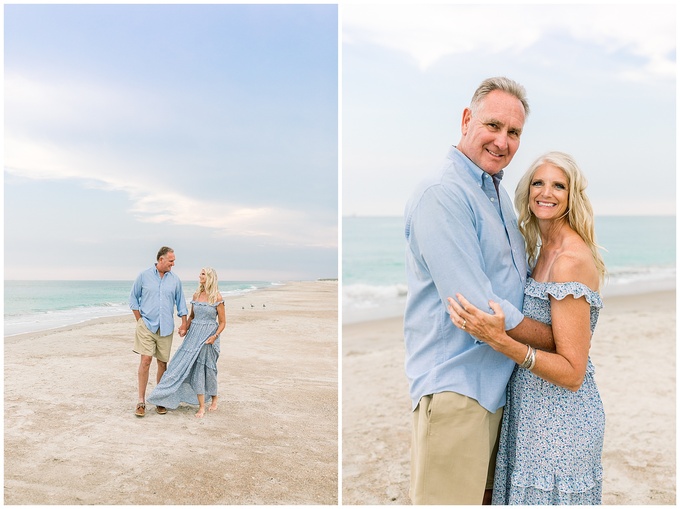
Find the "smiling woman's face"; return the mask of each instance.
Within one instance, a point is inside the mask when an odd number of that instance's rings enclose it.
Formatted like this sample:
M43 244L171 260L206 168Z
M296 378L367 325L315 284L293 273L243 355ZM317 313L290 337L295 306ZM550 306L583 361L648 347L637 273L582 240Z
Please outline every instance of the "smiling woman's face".
M565 172L553 164L547 163L540 166L535 172L530 184L529 193L529 206L532 213L539 219L552 219L561 217L567 211L569 196L569 183Z

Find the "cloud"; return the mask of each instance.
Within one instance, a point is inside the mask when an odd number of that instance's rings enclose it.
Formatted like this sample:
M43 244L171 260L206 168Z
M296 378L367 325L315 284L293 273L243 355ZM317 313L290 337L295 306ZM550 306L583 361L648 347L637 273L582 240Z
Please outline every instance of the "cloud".
M153 223L169 223L179 225L198 226L215 230L215 235L223 236L262 237L271 243L292 246L301 246L331 248L337 248L337 231L335 227L335 217L320 217L316 214L276 207L249 207L242 204L234 204L202 200L171 191L159 192L151 194L136 191L132 193L134 204L131 211L141 221Z
M444 56L470 52L497 53L502 51L519 52L540 41L542 37L557 32L565 33L579 41L601 45L609 54L621 51L645 60L644 71L654 77L675 78L675 11L673 5L523 5L488 4L483 6L463 5L417 5L413 4L364 6L350 4L342 7L343 40L345 44L372 44L406 53L413 58L421 70L426 70ZM631 69L623 77L640 79L641 75Z
M167 118L159 98L153 98L142 89L133 91L100 83L60 79L35 80L16 73L7 73L5 85L6 110L5 151L5 169L9 174L36 180L78 180L83 186L126 193L132 204L129 211L137 220L148 223L163 223L209 228L216 236L259 237L274 245L298 245L331 248L337 248L337 211L306 211L304 206L253 206L225 196L215 196L219 192L212 188L209 196L194 197L183 188L182 181L189 177L176 162L177 153L170 154L171 146L151 159L152 152L146 153L143 146L150 133L167 130L172 118ZM131 139L137 137L139 146L130 147L120 137Z
M280 207L251 207L245 204L196 198L155 182L142 172L137 179L120 178L113 164L105 162L104 172L99 165L100 174L95 174L82 170L98 163L88 160L85 154L60 154L60 149L22 143L9 139L5 142L7 164L4 170L11 175L36 180L76 179L80 181L82 186L126 193L132 203L129 212L140 221L150 223L161 223L206 228L212 230L216 236L245 237L263 237L269 244L286 246L291 245L330 248L337 248L337 219L332 213L308 212ZM18 146L22 146L19 152L34 154L34 165L19 167L12 165ZM49 161L42 167L41 161Z
M35 135L46 134L57 130L65 135L75 132L83 134L95 135L105 127L108 135L112 131L131 130L137 132L142 132L160 128L169 121L158 96L140 87L130 88L120 83L98 82L75 75L68 78L52 75L37 78L11 71L5 74L6 115L14 131L23 132L31 131Z

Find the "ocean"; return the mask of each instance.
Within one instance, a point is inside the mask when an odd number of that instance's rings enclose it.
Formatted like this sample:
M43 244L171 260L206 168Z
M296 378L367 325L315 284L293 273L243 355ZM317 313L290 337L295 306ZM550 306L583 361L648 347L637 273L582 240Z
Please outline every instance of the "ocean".
M90 319L129 314L132 316L128 303L133 281L24 281L4 280L4 332L7 336L50 329L80 323ZM274 282L228 282L220 281L220 291L224 297L241 294L279 284ZM183 282L185 298L190 299L196 287L197 282Z
M372 319L399 316L403 311L407 290L404 260L405 243L403 231L403 217L343 217L342 268L342 323L353 323ZM603 296L675 288L676 230L674 216L602 216L595 219L597 243L604 248L602 254L609 273L609 277L602 291Z

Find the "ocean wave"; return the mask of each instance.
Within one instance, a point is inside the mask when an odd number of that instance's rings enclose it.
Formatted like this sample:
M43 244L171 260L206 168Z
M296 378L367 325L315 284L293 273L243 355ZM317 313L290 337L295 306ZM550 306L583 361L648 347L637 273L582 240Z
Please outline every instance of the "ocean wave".
M15 305L15 309L10 309L6 305L4 316L4 336L11 336L31 332L37 332L82 323L89 320L130 314L132 316L128 301L109 301L89 303L77 302L70 304L64 304L61 299L52 299L41 302L43 306L52 305L51 309L30 308L30 304L19 307ZM220 290L225 298L234 297L278 285L274 282L226 282ZM185 284L185 295L188 307L194 288L187 291L188 285ZM112 298L119 299L118 295ZM59 302L58 306L55 302Z
M346 324L399 316L403 313L407 292L407 284L381 285L359 284L342 285L342 323Z
M343 286L342 292L343 298L343 307L361 309L374 308L396 300L404 300L407 294L407 284L383 285L355 284Z
M609 270L607 279L601 292L606 295L635 294L639 294L654 291L675 289L676 285L676 268L673 266L649 266L645 267L615 267Z
M128 304L121 304L101 305L81 306L69 309L34 312L11 315L4 315L4 336L11 336L25 333L42 331L82 323L89 320L107 317L124 315L131 313Z
M407 287L406 283L389 285L369 284L343 284L342 293L342 299L343 323L348 323L397 316L403 313L407 292ZM606 282L601 292L605 296L610 296L628 294L638 294L650 292L676 289L676 268L669 266L647 266L645 267L614 267L610 269Z

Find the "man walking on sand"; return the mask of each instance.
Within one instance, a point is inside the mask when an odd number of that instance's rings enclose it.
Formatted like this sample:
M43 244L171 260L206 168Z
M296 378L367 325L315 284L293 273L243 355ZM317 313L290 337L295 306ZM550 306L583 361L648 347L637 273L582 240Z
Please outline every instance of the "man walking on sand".
M136 416L141 417L145 416L145 395L148 382L150 365L153 357L157 358L157 384L167 367L172 345L174 326L173 310L176 306L178 316L183 320L178 331L181 338L187 333L187 308L180 279L171 272L175 262L175 253L170 247L162 247L157 254L157 261L154 266L140 273L133 285L130 296L130 307L137 321L134 346L133 351L141 355L138 371L138 401L135 411ZM156 411L160 414L168 413L164 407L157 406Z
M439 170L421 184L407 205L405 213L406 259L408 290L404 324L407 375L409 379L413 413L410 496L414 504L490 504L498 433L505 401L505 390L515 363L453 325L449 316L447 298L461 293L482 310L491 299L500 304L505 314L505 324L511 337L545 350L552 349L552 333L549 327L524 317L521 312L527 271L524 242L520 233L510 197L500 184L504 169L516 153L529 109L524 87L506 78L489 78L480 85L462 116L460 143L450 149L446 160Z

